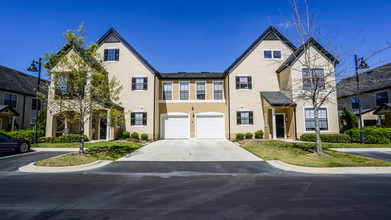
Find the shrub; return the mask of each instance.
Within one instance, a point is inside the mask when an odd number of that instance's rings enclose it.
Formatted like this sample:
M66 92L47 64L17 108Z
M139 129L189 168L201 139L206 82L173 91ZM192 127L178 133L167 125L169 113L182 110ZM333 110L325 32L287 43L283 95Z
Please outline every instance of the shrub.
M38 142L43 143L69 143L80 142L80 134L71 134L67 135L62 135L58 137L42 137L38 139ZM84 135L84 140L87 141L88 141L88 139L86 135Z
M244 134L242 133L237 133L236 136L236 140L238 140L239 141L244 139Z
M371 126L369 127L365 127L363 128L364 136L364 142L367 144L387 144L391 143L391 128L387 128L375 126ZM354 142L360 142L360 130L358 129L351 129L344 132L349 135L351 138L353 143Z
M259 139L263 138L264 132L261 130L257 131L255 133L255 138Z
M349 135L345 134L321 134L321 140L322 142L339 143L350 143L351 141ZM316 141L316 137L315 133L308 133L300 136L300 140L305 141L315 142Z
M137 132L133 132L132 134L131 132L131 138L134 139L139 139L139 134Z
M125 131L122 132L121 137L123 139L131 138L130 137L130 132L125 130Z
M12 137L21 138L29 139L32 143L34 140L34 129L31 129L27 130L19 130L11 131L7 132L2 130L1 132ZM43 130L39 130L38 128L37 133L37 137L38 139L44 135L44 134Z
M245 138L248 139L252 139L253 135L253 134L248 132L248 133L245 134Z
M146 133L142 134L141 134L140 138L141 136L141 140L143 140L147 141L148 139L148 134L144 134Z

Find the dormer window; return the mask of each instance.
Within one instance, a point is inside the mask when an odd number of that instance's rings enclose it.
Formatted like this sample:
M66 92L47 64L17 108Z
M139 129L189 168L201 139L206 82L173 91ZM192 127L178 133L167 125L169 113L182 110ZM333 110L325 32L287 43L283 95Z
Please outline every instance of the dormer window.
M281 59L282 55L281 57L281 50L264 50L264 59Z
M105 49L104 52L104 61L119 61L119 49Z

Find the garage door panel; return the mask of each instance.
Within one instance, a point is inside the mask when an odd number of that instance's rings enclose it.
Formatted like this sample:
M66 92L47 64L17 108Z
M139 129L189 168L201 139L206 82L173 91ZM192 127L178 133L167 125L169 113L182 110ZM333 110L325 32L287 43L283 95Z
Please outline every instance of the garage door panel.
M190 127L189 120L188 116L166 116L162 117L162 138L189 138L190 131Z
M223 116L197 116L196 124L196 128L197 138L224 138L225 134L225 127L224 120Z

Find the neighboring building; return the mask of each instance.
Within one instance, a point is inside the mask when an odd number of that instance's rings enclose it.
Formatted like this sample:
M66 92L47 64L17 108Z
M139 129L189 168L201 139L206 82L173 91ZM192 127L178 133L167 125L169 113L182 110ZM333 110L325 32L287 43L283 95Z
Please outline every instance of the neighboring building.
M362 104L362 112L363 126L369 126L382 124L385 125L385 115L375 112L377 108L382 106L382 105L390 102L391 82L391 63L366 71L359 74L359 82ZM337 85L338 108L340 112L345 105L359 117L359 104L357 94L357 79L355 75L341 80ZM386 127L391 127L391 123L390 125Z
M113 139L118 137L123 130L148 134L150 138L156 139L179 138L225 138L234 139L237 133L254 132L261 129L265 131L265 138L280 138L297 139L302 133L314 132L314 121L312 104L297 99L298 94L305 91L302 83L302 61L303 47L297 48L273 27L269 27L225 72L171 73L161 73L156 70L124 39L112 28L98 40L99 47L98 52L104 57L105 67L110 77L115 77L120 81L123 88L119 96L122 108L125 113L125 124L112 127L104 123L105 119L91 120L85 134L93 139ZM320 117L321 133L339 133L338 112L336 102L336 94L332 94L329 102L320 109ZM323 73L325 66L333 66L336 60L319 44L311 38L306 44L313 55L318 55L319 71ZM46 136L54 136L58 128L58 124L63 123L64 119L58 118L59 112L48 112ZM77 133L79 129L66 125L72 133ZM326 80L335 81L335 77Z
M26 129L34 125L36 110L36 91L38 78L10 68L0 65L0 130L4 130L9 131L17 129ZM50 81L42 80L40 84L44 87ZM41 101L39 101L38 110L43 108Z

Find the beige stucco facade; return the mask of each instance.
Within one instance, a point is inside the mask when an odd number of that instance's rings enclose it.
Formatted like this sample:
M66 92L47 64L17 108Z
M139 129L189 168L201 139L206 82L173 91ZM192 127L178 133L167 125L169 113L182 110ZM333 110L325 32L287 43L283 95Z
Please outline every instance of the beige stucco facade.
M120 101L116 103L124 108L125 120L120 126L111 128L111 139L118 138L122 131L126 130L131 132L144 133L148 134L149 138L157 139L162 138L162 116L173 115L189 115L188 125L191 138L197 138L197 116L201 116L206 114L222 116L224 121L224 138L234 139L237 133L252 133L263 129L265 138L277 138L276 123L276 118L279 118L280 133L283 128L284 134L279 138L294 139L299 138L301 134L306 133L304 112L304 108L311 108L311 103L298 99L300 92L304 92L302 88L302 58L298 57L294 62L277 74L277 70L296 49L293 45L280 35L274 28L270 27L236 62L224 72L215 74L209 73L198 73L209 77L199 77L192 74L179 74L170 78L155 70L124 40L112 29L100 40L98 52L104 56L105 49L119 49L119 59L115 61L106 61L105 66L110 78L116 78L123 88L119 96ZM323 107L327 109L328 130L322 133L339 133L338 118L338 112L336 94L333 93ZM289 99L293 100L294 104L287 106L272 104L262 96L260 92L272 92L281 93ZM315 65L324 68L325 72L332 72L334 67L330 60L329 60L315 48L309 48L310 52L316 59ZM135 126L131 124L131 112L145 112L147 116L145 125ZM143 77L147 78L147 89L141 90L132 90L132 78ZM238 89L236 79L241 76L251 77L252 88ZM180 100L180 82L189 82L189 100ZM238 124L237 112L251 112L251 124ZM223 99L214 99L214 82L223 82ZM206 98L202 100L197 100L196 82L204 82ZM172 83L171 89L172 97L168 100L163 100L163 83ZM264 51L280 51L281 58L265 58ZM54 118L48 118L49 135L53 135L53 131L56 127ZM326 80L335 86L335 76L330 75ZM86 134L92 136L92 126Z

